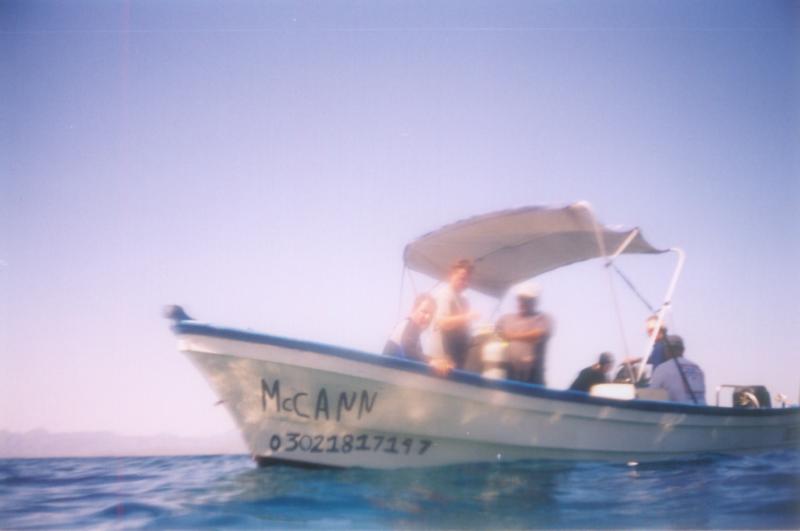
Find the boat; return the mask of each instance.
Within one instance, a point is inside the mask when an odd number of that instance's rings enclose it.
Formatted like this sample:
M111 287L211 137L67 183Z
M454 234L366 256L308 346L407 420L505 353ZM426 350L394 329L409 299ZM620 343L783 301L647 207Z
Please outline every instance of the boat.
M444 374L423 363L319 343L209 324L191 318L180 306L170 306L167 312L180 349L204 376L237 425L250 452L259 465L286 464L309 467L359 467L389 469L539 459L644 462L694 458L704 454L734 454L800 447L800 407L739 407L668 402L636 389L634 383L600 385L597 393L558 390L457 369ZM407 268L441 280L454 260L467 257L477 264L470 288L498 298L512 285L551 270L597 258L609 271L620 254L656 255L672 252L678 260L658 315L660 321L671 306L671 297L685 258L680 248L658 249L647 242L639 229L609 228L598 222L588 202L558 207L526 207L481 215L444 226L409 243L403 254Z

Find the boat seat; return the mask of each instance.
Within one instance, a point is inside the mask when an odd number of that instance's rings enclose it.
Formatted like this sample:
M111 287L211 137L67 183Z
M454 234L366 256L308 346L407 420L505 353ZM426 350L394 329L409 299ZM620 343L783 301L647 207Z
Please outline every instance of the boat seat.
M597 384L591 387L589 392L591 396L624 400L630 400L636 398L636 389L632 384L626 383L605 383L603 384Z

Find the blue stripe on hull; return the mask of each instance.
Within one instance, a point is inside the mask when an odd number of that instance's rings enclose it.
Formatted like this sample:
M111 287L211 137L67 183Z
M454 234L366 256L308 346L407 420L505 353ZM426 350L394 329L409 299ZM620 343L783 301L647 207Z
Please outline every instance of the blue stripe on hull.
M800 423L800 408L750 409L695 405L670 402L639 400L624 401L591 396L583 392L549 389L539 385L507 380L491 380L474 373L456 370L447 375L438 377L478 387L500 390L514 394L571 402L591 404L625 409L684 414L718 416L755 417L795 416ZM307 351L380 366L395 370L425 374L436 375L432 368L425 364L409 360L367 353L325 344L292 339L236 329L220 327L192 321L180 321L173 326L173 330L177 335L190 334L221 338L282 347L297 350Z

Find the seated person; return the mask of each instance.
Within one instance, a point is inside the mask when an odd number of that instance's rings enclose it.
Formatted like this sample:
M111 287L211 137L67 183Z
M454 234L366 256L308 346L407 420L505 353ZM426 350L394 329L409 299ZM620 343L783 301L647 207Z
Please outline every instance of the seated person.
M429 358L423 354L420 339L420 335L430 324L436 309L435 300L428 294L420 294L415 298L411 314L397 325L387 342L383 350L383 355L400 357L427 363Z
M584 368L572 384L569 389L577 391L589 392L592 386L597 384L608 383L608 379L606 375L613 367L614 363L614 358L612 354L604 351L599 357L598 362L591 366Z
M642 360L641 356L633 358L629 357L624 359L617 372L613 380L614 383L634 383L633 381L638 369L639 364ZM636 384L637 387L646 386L648 380L643 376Z
M700 367L694 363L682 357L685 349L681 336L670 335L666 337L665 348L666 361L655 368L650 383L650 387L665 389L671 401L701 405L705 405L705 383L704 374Z

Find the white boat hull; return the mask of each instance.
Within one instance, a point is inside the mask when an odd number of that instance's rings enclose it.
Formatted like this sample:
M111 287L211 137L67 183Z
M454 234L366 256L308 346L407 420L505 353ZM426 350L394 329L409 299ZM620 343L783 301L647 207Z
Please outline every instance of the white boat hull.
M695 456L704 453L738 453L800 446L800 409L753 410L605 399L568 391L555 391L521 383L492 381L457 371L447 377L438 376L421 364L321 345L180 321L174 328L180 339L180 347L198 368L235 419L254 458L261 463L282 462L323 466L385 468L419 467L464 463L535 459L565 459L645 462Z

